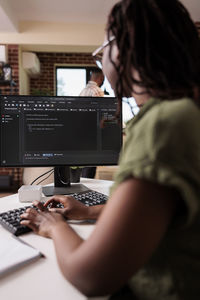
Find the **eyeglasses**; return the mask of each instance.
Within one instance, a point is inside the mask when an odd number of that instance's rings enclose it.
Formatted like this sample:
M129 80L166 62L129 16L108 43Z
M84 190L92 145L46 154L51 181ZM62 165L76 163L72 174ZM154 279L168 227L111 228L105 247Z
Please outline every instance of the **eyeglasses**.
M109 40L106 41L98 48L92 53L92 57L93 57L95 61L97 66L101 69L102 69L102 61L103 53L103 49L107 46L114 40L116 39L115 36L111 36L109 39Z

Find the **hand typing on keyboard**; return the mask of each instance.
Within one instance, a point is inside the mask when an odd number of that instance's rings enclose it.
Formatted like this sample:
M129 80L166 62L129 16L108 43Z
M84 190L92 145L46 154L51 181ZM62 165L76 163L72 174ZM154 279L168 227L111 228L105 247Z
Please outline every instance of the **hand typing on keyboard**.
M36 207L36 209L31 207L26 210L21 216L22 219L20 223L24 226L28 226L30 228L36 233L42 236L46 237L51 238L54 231L54 228L59 226L61 228L66 226L66 223L62 215L54 212L50 213L48 209L40 202L36 201L32 202Z
M36 201L33 203L38 209L28 208L21 216L22 219L21 224L29 227L35 232L42 236L51 238L54 232L54 228L60 226L59 230L66 226L66 222L64 222L64 217L68 219L72 219L81 220L90 219L91 216L94 216L94 214L90 214L92 208L93 211L100 203L105 201L105 195L91 191L86 197L86 194L76 195L75 193L75 197L69 196L55 196L48 200L44 205L40 202ZM61 208L57 208L58 204L63 206Z
M70 196L63 196L57 195L55 196L54 196L45 203L44 206L48 208L50 211L59 213L63 215L66 219L83 220L88 218L88 211L89 211L88 207L79 201L77 201L74 197Z
M92 190L89 190L78 194L74 194L70 196L54 196L43 205L39 207L47 212L47 211L60 213L65 219L82 220L87 220L91 219L96 220L101 212L102 206L98 204L105 204L108 197L105 195ZM22 218L27 209L31 209L32 213L34 212L33 207L35 206L31 206L18 208L6 212L0 213L0 224L15 235L20 235L25 233L31 231L31 228L26 226L26 224L22 222Z
M88 191L82 193L76 194L74 194L70 196L62 196L58 195L53 197L45 203L45 207L48 207L52 211L61 213L65 218L70 219L77 220L96 219L98 215L98 212L100 212L100 208L95 209L89 207L105 204L107 200L107 196L98 192L92 190L88 190Z

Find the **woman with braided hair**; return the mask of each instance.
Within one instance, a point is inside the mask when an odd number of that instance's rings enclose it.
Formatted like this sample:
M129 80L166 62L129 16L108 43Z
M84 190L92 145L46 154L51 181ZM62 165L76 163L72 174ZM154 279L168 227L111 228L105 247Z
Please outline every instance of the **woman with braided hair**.
M88 208L77 202L71 197L55 196L43 206L35 202L40 211L29 209L23 216L23 224L31 227L36 233L53 239L59 264L64 276L82 292L87 295L101 295L112 294L127 284L133 293L121 294L117 299L127 299L128 295L134 299L172 300L200 299L200 287L199 283L200 265L200 142L199 134L200 130L200 43L196 29L187 11L178 0L123 0L114 5L108 19L105 42L94 54L100 65L99 50L103 50L103 70L120 101L123 96L134 97L140 109L139 114L129 121L126 130L126 140L120 158L119 170L107 204L103 207L99 206ZM63 215L75 219L99 218L97 224L88 240L84 241L72 230L64 220ZM48 211L45 207L50 203L54 204L58 202L64 203L65 208Z

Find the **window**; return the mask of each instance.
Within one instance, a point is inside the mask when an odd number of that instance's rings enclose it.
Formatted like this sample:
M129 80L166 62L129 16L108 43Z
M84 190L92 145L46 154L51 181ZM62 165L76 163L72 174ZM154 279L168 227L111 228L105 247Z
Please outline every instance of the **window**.
M56 92L57 96L78 96L83 88L86 86L87 74L86 68L57 68L56 71L56 85L57 87Z
M92 71L93 67L82 67L76 66L78 67L56 67L56 95L59 96L78 96L89 80L90 76L90 72ZM114 93L107 79L105 77L104 83L101 87L105 94L105 96L114 96Z
M73 67L57 66L56 69L56 96L78 96L83 89L86 85L89 80L90 76L90 72L92 71L93 67L85 66L87 67L77 66ZM128 99L123 97L122 108L123 124L124 124L133 117L132 110L136 115L138 111L134 98ZM113 91L106 77L101 88L104 92L105 96L115 96Z

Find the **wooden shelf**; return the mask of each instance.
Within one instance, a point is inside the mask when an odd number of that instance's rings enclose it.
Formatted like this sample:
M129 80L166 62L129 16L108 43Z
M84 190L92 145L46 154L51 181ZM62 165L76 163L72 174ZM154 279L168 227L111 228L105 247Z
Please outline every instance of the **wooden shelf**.
M95 177L96 179L109 180L114 180L114 176L118 169L118 166L98 166L96 171L96 175Z

